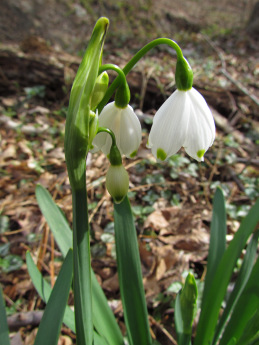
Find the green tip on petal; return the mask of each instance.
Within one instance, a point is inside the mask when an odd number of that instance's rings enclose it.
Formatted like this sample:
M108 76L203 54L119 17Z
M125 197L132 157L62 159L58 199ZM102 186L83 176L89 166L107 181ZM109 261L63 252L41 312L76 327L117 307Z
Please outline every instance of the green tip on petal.
M197 152L198 159L199 157L200 159L204 156L205 152L205 150L203 149L198 151Z
M162 161L164 161L167 157L167 155L163 149L159 148L158 150L157 148L157 158Z
M130 158L134 158L136 156L137 152L137 150L133 151L130 155Z

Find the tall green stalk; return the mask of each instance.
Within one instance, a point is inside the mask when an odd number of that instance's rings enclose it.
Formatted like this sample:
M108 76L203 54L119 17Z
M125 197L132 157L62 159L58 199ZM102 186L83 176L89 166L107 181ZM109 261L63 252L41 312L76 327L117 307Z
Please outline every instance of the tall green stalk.
M93 345L93 327L92 304L91 279L91 268L90 241L88 217L87 202L86 177L86 159L92 139L92 133L95 132L97 123L92 110L94 90L96 83L101 60L104 40L109 22L107 18L100 18L96 24L83 59L80 65L71 90L65 133L65 152L67 168L72 191L73 207L73 238L74 268L74 287L75 309L75 320L78 345Z
M93 329L92 306L91 275L91 267L90 242L88 218L87 201L86 188L72 191L73 211L73 244L74 252L73 250L74 266L74 289L75 311L76 332L77 334L78 344L92 344L93 340Z

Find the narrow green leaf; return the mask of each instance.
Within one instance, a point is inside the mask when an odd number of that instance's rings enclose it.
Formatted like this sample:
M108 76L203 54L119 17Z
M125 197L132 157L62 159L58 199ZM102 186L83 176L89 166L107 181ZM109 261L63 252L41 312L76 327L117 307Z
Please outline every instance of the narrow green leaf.
M52 289L49 283L45 280L35 264L29 252L27 252L26 255L26 262L29 274L32 280L34 286L42 300L47 304L48 301L51 294ZM75 328L74 313L69 306L66 306L64 318L63 320L66 325L75 333Z
M249 279L231 315L231 317L224 331L220 344L223 345L227 344L231 337L235 337L237 341L237 344L246 345L257 333L259 329L259 278L259 257L255 264ZM246 338L241 343L240 339L243 337Z
M256 339L254 339L247 345L258 345L259 343L259 336L258 334L255 338Z
M73 265L72 254L72 250L69 250L67 255L62 266L50 296L39 327L37 335L35 340L34 345L56 345L58 341L59 336L64 314L67 303L68 298L72 280L72 269Z
M74 300L75 319L77 339L78 344L83 345L92 344L93 340L93 320L91 270L90 234L90 229L88 221L87 196L86 188L76 190L72 190L73 216L73 278Z
M45 280L35 264L29 252L26 252L26 261L28 270L33 283L39 295L47 305L52 289L49 283ZM70 307L66 305L63 321L65 325L75 333L75 326L74 313ZM109 343L101 336L94 331L94 345L110 345L114 343L109 339ZM118 344L120 345L124 342L119 343L115 339L114 344ZM95 280L99 287L101 290L101 288L95 277ZM112 314L110 307L109 310ZM98 292L96 296L99 296Z
M107 302L107 300L103 291L99 284L93 271L91 271L93 307L93 316L94 326L99 334L104 338L105 338L110 345L119 345L123 344L123 338L120 330L112 311ZM67 221L62 213L53 200L49 192L42 186L38 185L36 188L36 196L41 210L48 224L64 257L68 251L72 246L72 232ZM75 332L74 314L68 306L65 313L64 321L67 326ZM40 284L39 282L37 290L43 300L44 300L43 296L40 293ZM45 287L44 293L47 294L47 288ZM37 278L41 281L44 278ZM51 290L49 285L49 295ZM35 265L32 259L31 260L35 267Z
M93 317L94 325L97 331L102 337L106 339L108 344L113 345L123 345L124 343L123 337L119 327L116 321L113 313L107 302L107 300L100 285L97 280L95 275L92 270L92 286L93 308Z
M240 271L233 290L231 294L228 299L227 304L221 317L218 325L216 331L213 341L213 344L216 344L227 321L229 316L242 293L244 289L252 271L257 250L258 243L259 231L257 231L253 236L247 247L246 252Z
M210 243L208 257L207 270L205 280L203 295L202 304L203 309L203 304L207 297L207 294L210 289L213 277L220 261L225 251L226 247L226 216L225 203L224 196L221 189L217 188L213 201L213 212L211 225L210 232Z
M257 310L253 316L248 322L244 329L243 333L240 338L238 344L239 345L247 345L248 343L253 341L257 339L257 340L259 344L259 338L258 340L259 332L259 310Z
M50 194L42 185L36 185L36 195L37 201L42 213L46 219L47 222L62 253L63 257L65 257L69 249L72 248L72 232L63 214L60 209L55 203L52 199Z
M255 228L259 220L259 198L254 206L250 210L248 214L242 222L239 229L224 254L219 264L211 283L210 289L202 306L194 345L208 345L212 340L215 330L221 305L225 295L226 291L228 285L236 263L249 237Z
M1 286L0 287L0 327L0 345L10 345L9 335L9 331L7 321L6 313L5 309L5 305L3 296L3 292Z
M124 316L130 345L135 345L139 344L144 345L150 345L152 342L150 333L145 295L142 279L141 267L138 244L136 231L129 201L126 196L122 203L114 205L115 238L116 242L116 250L120 288L120 289L124 312Z

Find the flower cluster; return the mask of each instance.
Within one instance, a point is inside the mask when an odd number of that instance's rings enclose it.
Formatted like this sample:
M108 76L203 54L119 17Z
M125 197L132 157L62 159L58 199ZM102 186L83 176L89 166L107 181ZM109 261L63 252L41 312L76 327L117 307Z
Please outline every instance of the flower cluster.
M215 138L215 123L211 112L205 100L196 89L192 88L186 91L181 91L177 89L163 104L155 114L148 141L148 147L151 148L153 154L158 160L163 161L167 159L177 153L182 146L190 156L198 161L204 161L203 157L205 153L212 144ZM105 106L99 117L99 126L108 128L114 132L116 139L117 145L121 153L128 157L134 157L137 151L141 141L141 126L137 116L129 105L125 108L118 108L114 101ZM94 139L92 144L96 149L100 149L104 154L108 155L111 147L111 137L106 133L100 133Z
M189 156L198 161L203 161L205 153L213 143L215 136L215 123L211 112L204 98L197 90L192 87L193 75L192 71L187 61L178 50L178 55L176 70L176 89L171 96L167 99L154 116L153 123L149 136L147 145L151 150L158 161L164 161L176 153L183 147ZM131 158L135 156L141 142L141 128L140 121L130 105L128 104L130 97L128 86L126 82L119 87L115 96L115 101L106 105L101 112L99 118L99 127L103 128L107 128L114 134L114 138L104 131L93 138L92 146L95 151L99 149L110 159L111 165L107 175L107 189L116 201L121 201L125 192L128 188L128 180L126 176L127 172L123 170L121 160L118 165L113 163L109 156L112 152L112 149L115 145L120 155L124 155Z

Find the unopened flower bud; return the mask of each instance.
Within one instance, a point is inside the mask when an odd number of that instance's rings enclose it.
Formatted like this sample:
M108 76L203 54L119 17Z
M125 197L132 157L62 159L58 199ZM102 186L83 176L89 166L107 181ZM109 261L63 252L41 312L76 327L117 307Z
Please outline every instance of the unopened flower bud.
M128 174L126 170L122 164L120 165L111 165L107 172L106 179L106 187L109 193L113 198L116 204L117 203L121 203L126 195L128 191L129 185L129 179Z
M103 98L107 90L109 82L109 77L107 72L105 71L99 75L96 80L96 81L92 95L91 100L91 109L95 109L101 101Z
M97 113L90 111L89 129L89 145L91 148L92 142L93 140L96 135L98 128L98 110Z
M189 334L191 333L192 325L196 309L196 305L197 297L198 294L197 287L194 276L193 276L190 272L186 278L185 283L180 295L180 300L182 316L184 333Z

